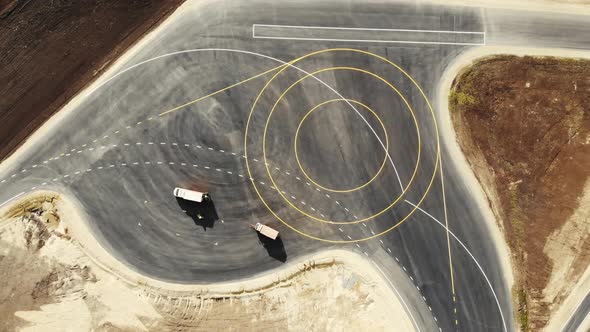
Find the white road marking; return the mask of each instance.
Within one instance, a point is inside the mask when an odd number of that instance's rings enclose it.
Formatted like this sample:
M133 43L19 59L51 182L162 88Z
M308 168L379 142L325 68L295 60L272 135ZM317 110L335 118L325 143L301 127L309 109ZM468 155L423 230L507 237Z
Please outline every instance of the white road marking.
M14 200L19 197L23 195L24 194L26 193L24 192L22 192L18 194L9 199L4 202L0 204L0 207L5 205L13 200Z
M327 41L348 42L371 43L391 43L414 44L447 45L485 45L485 32L475 31L456 31L434 30L387 29L363 28L333 27L303 26L278 25L259 24L253 24L252 29L252 38L257 39L291 40L312 41ZM273 28L297 30L298 29L308 30L343 31L365 31L375 38L375 35L379 36L379 33L410 33L415 35L421 33L426 35L436 33L439 40L444 34L454 35L462 34L467 35L483 36L471 42L436 41L430 40L407 40L363 39L329 38L309 37L305 35L295 36L287 36L289 35L278 36L274 34L261 35L256 33L256 27L267 28Z
M479 263L472 254L463 243L452 231L447 229L445 225L440 222L440 221L418 206L411 202L405 199L405 202L413 206L423 213L430 217L431 219L435 221L442 227L448 230L449 234L461 245L476 264L478 268L484 277L496 302L502 320L504 331L508 331L503 313L496 294L492 286L492 285L483 269Z

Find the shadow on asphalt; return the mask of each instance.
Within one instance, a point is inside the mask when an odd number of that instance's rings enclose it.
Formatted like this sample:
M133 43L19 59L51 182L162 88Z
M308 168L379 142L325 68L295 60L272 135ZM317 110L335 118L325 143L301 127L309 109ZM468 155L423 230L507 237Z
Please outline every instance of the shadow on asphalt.
M256 232L258 236L259 242L263 244L264 247L267 251L270 257L282 262L286 262L287 258L287 254L281 236L277 237L277 239L273 240L265 236L258 232Z
M212 199L209 199L200 203L186 200L176 197L178 204L181 208L193 221L196 225L202 227L205 231L209 228L213 228L215 221L219 219Z

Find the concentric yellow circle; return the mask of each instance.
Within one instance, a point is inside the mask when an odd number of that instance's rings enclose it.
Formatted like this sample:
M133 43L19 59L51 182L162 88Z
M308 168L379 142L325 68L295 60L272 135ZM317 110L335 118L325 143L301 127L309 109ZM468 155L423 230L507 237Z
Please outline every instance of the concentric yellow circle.
M276 190L282 198L293 208L302 214L314 220L331 224L352 224L361 223L379 216L393 207L406 193L413 181L418 170L421 154L421 138L418 124L413 110L410 104L397 88L389 82L380 76L366 70L354 67L331 67L318 70L312 73L310 73L299 79L289 86L278 98L271 109L265 125L263 136L263 156L268 175L274 187L279 188L271 173L266 152L266 144L268 127L273 114L277 106L280 102L290 90L302 81L317 74L328 71L337 70L352 70L370 75L382 81L394 91L398 94L408 108L414 121L418 139L418 144L417 159L413 173L408 183L399 196L396 198L387 206L380 211L370 216L353 220L343 221L334 221L314 216L300 208L292 202L280 190ZM269 81L271 82L280 72Z
M329 243L352 243L364 241L376 238L389 232L396 228L409 218L421 205L431 188L439 166L440 154L440 147L438 127L433 109L424 92L412 77L399 66L387 59L374 53L362 50L346 48L333 48L312 52L295 59L289 62L283 67L269 80L265 84L258 94L252 106L247 120L244 141L244 149L246 157L246 167L254 189L262 202L272 215L293 231L308 238ZM405 77L409 79L418 90L426 103L434 124L436 143L436 154L435 163L432 176L426 189L419 200L408 214L390 227L374 235L363 238L347 240L335 240L322 238L305 233L291 225L278 215L267 203L260 192L253 178L248 156L248 135L251 121L255 110L262 95L275 78L285 70L301 60L316 55L328 52L354 52L371 56L381 60L400 71ZM404 189L398 200L400 199L410 186L409 183ZM418 136L418 151L421 151L421 145L420 136ZM270 177L270 171L268 165L265 160L267 171ZM263 152L265 153L264 148L265 142L263 139ZM265 133L268 125L268 119L265 128ZM411 181L414 177L416 172L413 173ZM281 195L280 189L276 191ZM323 222L334 223L329 221ZM418 157L417 163L420 161Z
M369 185L379 176L387 162L387 156L389 149L389 140L385 126L378 114L368 106L361 102L351 99L345 99L339 98L337 99L327 100L315 106L306 113L301 120L297 128L294 139L294 151L296 160L300 170L308 180L316 186L327 191L341 193L347 193L359 190ZM351 189L334 189L321 185L310 176L305 170L299 158L298 145L299 132L302 126L308 117L323 106L337 101L345 101L349 103L353 103L361 106L372 114L379 123L383 131L385 139L385 148L383 160L378 170L371 179L360 185Z

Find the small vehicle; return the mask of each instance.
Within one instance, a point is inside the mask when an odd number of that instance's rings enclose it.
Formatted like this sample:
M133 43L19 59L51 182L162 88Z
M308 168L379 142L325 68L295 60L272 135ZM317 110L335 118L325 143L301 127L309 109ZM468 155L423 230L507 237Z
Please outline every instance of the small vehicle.
M174 196L177 197L182 198L186 200L194 201L200 203L204 201L209 199L209 197L208 193L204 192L202 192L186 189L176 187L173 192Z
M260 223L256 223L256 225L250 225L252 228L269 238L273 239L274 240L278 237L279 233L279 232L272 228L268 226L264 225Z

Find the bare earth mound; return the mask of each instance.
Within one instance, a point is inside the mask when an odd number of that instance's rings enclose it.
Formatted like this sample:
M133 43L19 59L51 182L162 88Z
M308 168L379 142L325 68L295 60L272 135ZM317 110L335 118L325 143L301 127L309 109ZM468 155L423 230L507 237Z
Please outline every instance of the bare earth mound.
M329 258L330 254L310 258L288 274L267 276L266 283L257 282L249 287L247 280L236 290L213 294L203 284L192 291L168 290L150 285L148 281L138 284L123 280L102 268L81 249L69 225L81 220L65 220L69 209L56 193L44 192L26 198L1 212L0 217L0 331L203 331L250 331L255 330L292 331L413 331L413 327L400 304L373 267L352 253L341 251L339 255L349 255L345 260Z
M99 75L108 65L148 31L168 16L183 0L167 0L161 1L139 0L73 1L55 0L49 1L3 0L0 5L0 96L0 160L5 159L35 130L89 82Z
M586 183L590 170L590 65L590 61L561 59L506 56L495 56L482 59L463 71L454 81L449 102L449 108L460 146L481 183L499 220L512 251L517 276L514 294L518 302L520 322L524 329L538 330L546 324L549 316L563 300L590 262L590 186Z

